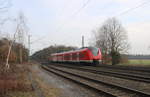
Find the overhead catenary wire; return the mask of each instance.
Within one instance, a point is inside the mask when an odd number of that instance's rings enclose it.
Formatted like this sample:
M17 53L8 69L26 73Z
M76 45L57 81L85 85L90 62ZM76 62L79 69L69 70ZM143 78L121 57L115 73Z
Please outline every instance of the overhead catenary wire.
M128 13L131 11L136 9L142 7L147 4L150 3L150 0L146 1L133 7L128 9L124 11L119 13L119 14L112 16L110 17L116 17L127 14ZM87 0L82 6L81 8L80 8L69 17L72 17L76 15L82 11L80 10L82 10L87 6L90 1L91 0ZM56 31L60 31L64 26L66 23L67 22L63 23L61 26L60 25ZM94 27L95 27L95 26L94 25Z
M68 17L68 18L72 18L78 14L89 4L91 0L87 0L78 10L73 13L71 13L73 14ZM63 28L66 23L67 22L65 22L61 24L56 31L57 32L61 30Z
M70 16L74 16L81 12L89 3L91 0L87 0L81 7L82 8L80 8L75 12Z
M118 14L107 17L102 18L104 19L101 18L99 19L104 20L111 17L117 17L128 14L130 12L136 9L144 6L145 5L150 3L150 0L143 2L137 5L135 5L135 6L128 9L119 13ZM98 24L97 22L97 24L92 27L95 28L96 28Z
M41 37L37 39L30 42L31 44L38 43L38 41L40 41L46 38L45 37L44 35L43 37Z
M126 10L122 12L117 15L116 15L113 17L118 16L124 15L130 12L131 11L144 6L145 4L146 6L149 2L150 4L150 0L149 0L147 1L146 1L140 4Z

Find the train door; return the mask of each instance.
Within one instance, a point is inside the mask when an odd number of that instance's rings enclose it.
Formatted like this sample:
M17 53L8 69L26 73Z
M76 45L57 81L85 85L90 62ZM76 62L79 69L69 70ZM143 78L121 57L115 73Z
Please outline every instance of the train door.
M77 62L80 62L79 55L79 51L77 54Z

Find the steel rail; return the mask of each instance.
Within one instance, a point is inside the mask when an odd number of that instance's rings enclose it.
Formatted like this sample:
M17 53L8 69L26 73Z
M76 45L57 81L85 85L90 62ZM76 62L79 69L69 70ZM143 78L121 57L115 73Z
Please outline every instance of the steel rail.
M126 90L126 91L135 93L139 95L141 96L139 97L148 97L149 96L150 97L150 94L146 92L141 91L131 88L123 86L117 84L113 84L106 82L105 82L101 80L96 80L89 77L86 77L82 75L73 73L72 72L64 71L60 69L50 66L48 66L48 67L61 72L69 74L75 76L79 76L77 77L83 78L87 80L89 80L93 82L100 83L110 87L117 88L122 90Z
M127 73L128 72L124 73L122 72L118 72L108 71L100 70L92 69L94 68L89 69L82 67L69 66L61 65L55 65L58 66L65 67L75 69L89 72L97 74L107 75L108 76L112 76L120 78L134 80L135 81L139 81L143 82L150 83L150 77L145 77L140 75Z
M92 86L85 83L77 80L78 79L72 79L71 77L63 75L63 73L59 73L54 70L52 70L49 68L45 66L42 66L43 69L49 72L51 72L57 75L70 80L76 83L86 87L89 89L91 89L103 95L106 95L106 97L118 97L110 93L104 91Z
M113 65L107 65L101 64L103 65L99 65L98 67L111 68L112 69L113 67L113 69L126 70L139 71L143 72L150 73L150 67L146 66L148 67L140 66L142 67L138 66L127 66Z

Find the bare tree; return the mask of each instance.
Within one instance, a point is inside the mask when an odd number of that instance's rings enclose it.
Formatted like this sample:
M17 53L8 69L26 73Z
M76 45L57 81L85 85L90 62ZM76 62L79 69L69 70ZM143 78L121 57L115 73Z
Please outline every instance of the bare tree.
M15 41L15 40L20 44L19 47L19 62L22 63L23 62L23 58L24 54L23 56L24 41L24 33L26 33L27 29L26 22L24 21L26 21L25 17L23 13L19 13L19 15L17 19L16 18L17 23L16 32L14 34L13 41L12 41L10 46L9 47L8 53L6 61L6 66L9 70L9 63L8 65L10 53L12 49L13 44ZM24 55L27 56L29 55Z
M119 63L121 58L121 54L126 53L127 53L129 45L127 41L127 35L125 30L119 21L115 18L111 18L107 20L106 20L102 26L97 30L95 31L96 33L96 46L100 47L102 50L104 60L108 59L108 55L112 56L111 57L112 66L113 65Z

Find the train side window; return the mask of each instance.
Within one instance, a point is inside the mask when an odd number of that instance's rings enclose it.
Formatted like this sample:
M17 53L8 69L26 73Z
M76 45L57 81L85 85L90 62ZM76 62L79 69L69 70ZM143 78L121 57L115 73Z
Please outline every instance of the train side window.
M65 61L67 59L67 55L65 55L64 57Z
M70 59L70 55L68 54L66 55L65 56L65 60L66 60Z
M77 58L77 54L75 52L73 55L72 53L72 58L75 59Z
M82 58L84 58L86 56L86 52L81 52L80 54L79 52L79 57Z
M98 54L99 49L95 47L89 47L88 49L91 51L94 56L97 56Z

